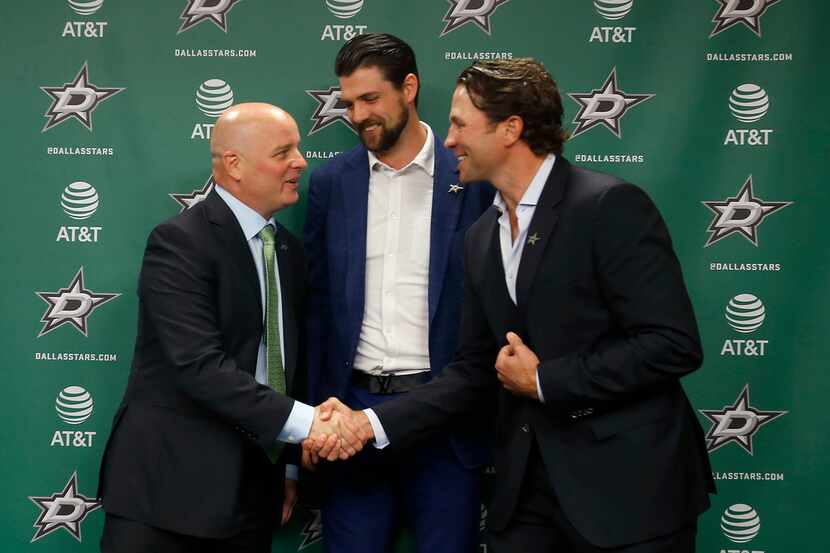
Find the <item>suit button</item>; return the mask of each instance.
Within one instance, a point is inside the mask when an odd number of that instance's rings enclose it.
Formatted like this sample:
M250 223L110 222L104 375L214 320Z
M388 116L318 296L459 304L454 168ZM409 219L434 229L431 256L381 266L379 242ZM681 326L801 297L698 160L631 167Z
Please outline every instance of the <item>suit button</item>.
M523 424L520 428L523 432L528 433L529 433L530 430L529 425L525 424Z

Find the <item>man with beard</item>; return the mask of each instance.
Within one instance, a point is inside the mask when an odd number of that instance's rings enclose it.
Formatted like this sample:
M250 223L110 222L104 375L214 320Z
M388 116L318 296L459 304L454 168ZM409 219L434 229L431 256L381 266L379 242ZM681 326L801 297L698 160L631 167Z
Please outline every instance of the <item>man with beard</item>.
M451 360L457 342L462 296L462 248L465 231L493 201L494 192L488 184L467 187L459 185L455 158L419 117L416 109L420 84L414 53L406 43L388 34L361 34L345 44L334 62L349 116L363 144L339 156L311 174L305 240L310 265L309 362L310 396L321 400L335 395L356 410L375 406L430 380ZM325 467L330 483L322 511L325 550L338 552L385 553L391 550L392 533L402 514L414 532L418 551L457 553L477 550L480 511L479 470L488 459L484 436L488 435L486 424L471 417L428 441L418 451L395 457L374 448L341 465Z

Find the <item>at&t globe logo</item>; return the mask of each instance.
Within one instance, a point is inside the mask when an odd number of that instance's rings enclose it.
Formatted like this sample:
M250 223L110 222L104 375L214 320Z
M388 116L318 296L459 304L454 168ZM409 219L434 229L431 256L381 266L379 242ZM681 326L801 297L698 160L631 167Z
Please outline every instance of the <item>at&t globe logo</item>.
M765 308L761 300L752 294L745 293L737 295L730 300L725 311L725 317L729 325L738 332L743 333L750 333L760 328L764 321L766 315Z
M758 85L753 83L744 83L732 90L729 99L729 109L733 117L740 123L749 124L756 123L766 115L770 107L770 99L766 91ZM769 144L769 139L774 129L729 129L723 145L734 145L765 146Z
M68 0L69 7L78 15L86 16L94 14L102 7L104 0Z
M608 20L620 20L630 13L634 4L634 0L594 0L594 5L598 13L604 18Z
M342 19L348 19L359 13L363 6L365 0L325 0L326 6L335 17Z
M221 114L233 104L234 96L232 89L226 82L220 79L209 79L201 84L196 93L196 103L200 111L207 116L214 118L218 118Z
M95 188L88 183L81 181L77 181L72 183L65 188L61 197L60 203L63 210L66 215L73 219L80 220L87 219L96 213L99 205L99 196Z
M60 205L64 213L72 219L79 221L91 218L98 210L100 203L99 195L96 189L88 183L83 181L76 181L65 187L60 198ZM61 225L58 230L55 242L76 242L97 243L101 236L102 226Z
M757 536L760 531L761 525L759 514L751 506L744 504L735 504L726 509L721 518L721 528L725 536L733 542L741 544L749 542Z
M766 91L756 84L749 83L745 84L741 84L732 91L729 101L729 108L732 114L739 122L750 123L758 121L767 113L770 103Z
M215 120L223 113L234 104L234 93L231 87L224 80L216 78L205 80L198 88L195 95L195 103L200 112L204 115ZM214 123L195 123L190 139L210 139Z
M90 418L93 412L93 399L89 392L79 386L68 386L61 391L58 395L55 402L55 408L59 418L67 424L78 425L84 422Z

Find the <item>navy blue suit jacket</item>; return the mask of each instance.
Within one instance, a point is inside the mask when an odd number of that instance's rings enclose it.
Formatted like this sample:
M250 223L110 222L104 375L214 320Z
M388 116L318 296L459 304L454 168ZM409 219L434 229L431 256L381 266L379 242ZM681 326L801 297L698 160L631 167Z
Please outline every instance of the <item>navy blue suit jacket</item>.
M305 241L311 288L308 318L309 397L315 404L332 396L344 398L348 389L364 313L369 168L368 151L361 145L337 157L311 174L305 228ZM459 184L456 157L436 137L432 214L429 232L430 247L428 297L430 366L434 377L452 360L458 341L463 291L463 246L465 232L492 203L495 191L488 183L470 183L457 192L450 192L451 185ZM452 430L453 446L461 462L468 466L479 466L488 461L485 426L471 418Z

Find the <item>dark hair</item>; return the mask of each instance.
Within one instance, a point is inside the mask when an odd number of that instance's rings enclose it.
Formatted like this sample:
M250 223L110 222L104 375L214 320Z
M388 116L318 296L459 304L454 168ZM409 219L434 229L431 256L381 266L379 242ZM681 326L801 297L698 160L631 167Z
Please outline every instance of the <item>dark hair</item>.
M392 35L383 33L369 33L358 35L347 41L337 54L335 62L335 74L339 77L351 75L355 70L364 67L378 67L383 74L384 78L400 90L407 75L411 73L418 77L418 71L414 52L410 46L400 39ZM418 91L415 98L415 106L418 102Z
M486 115L490 122L498 123L514 115L522 118L524 125L521 137L536 155L561 152L570 133L562 128L563 107L561 97L556 83L540 62L530 58L519 58L476 62L461 73L456 83L465 87L473 104Z

